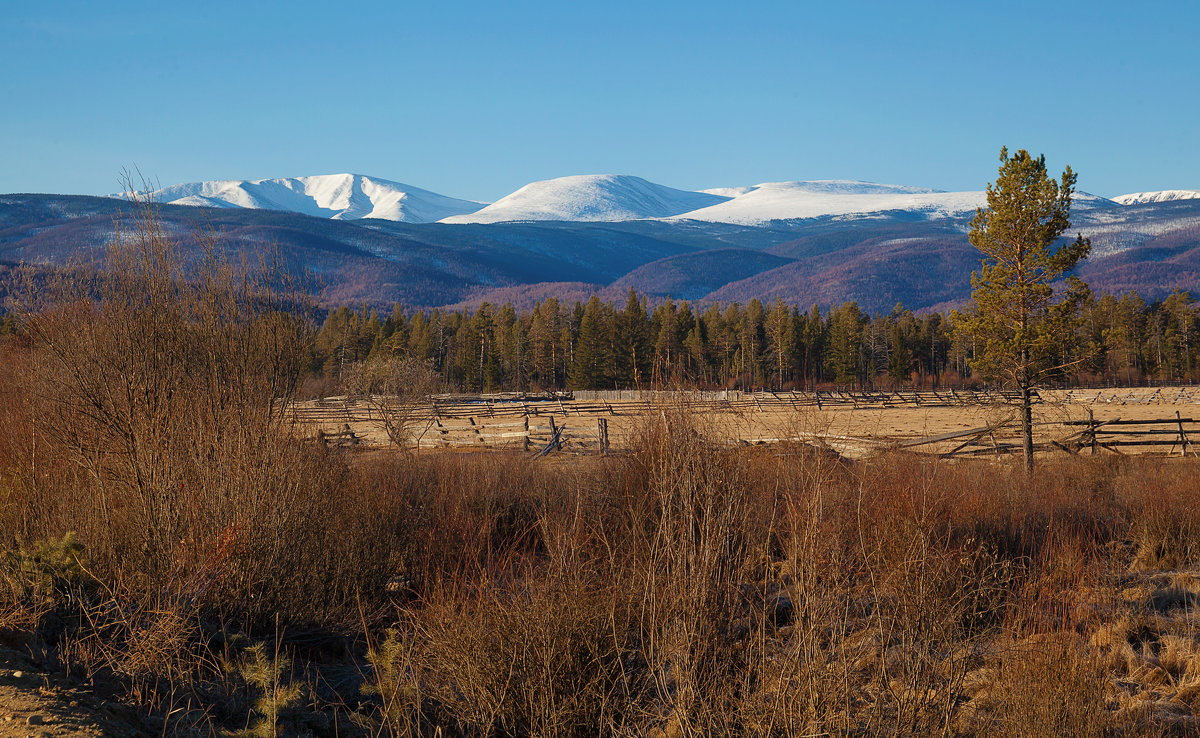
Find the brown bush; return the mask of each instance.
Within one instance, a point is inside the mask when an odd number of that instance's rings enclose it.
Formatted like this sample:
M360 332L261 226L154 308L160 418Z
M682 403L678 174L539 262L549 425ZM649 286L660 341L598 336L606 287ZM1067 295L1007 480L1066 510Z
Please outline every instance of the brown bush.
M376 516L344 489L346 466L341 458L300 443L279 408L297 385L310 327L295 316L296 298L280 289L281 277L266 267L231 262L209 236L199 263L183 264L149 204L141 203L131 228L122 230L102 269L75 268L16 292L22 339L6 349L6 403L2 456L7 463L5 529L12 538L39 539L75 531L86 547L87 563L96 577L135 588L166 589L254 622L266 622L278 611L303 619L354 618L356 590L385 583L389 543L360 535L358 526Z

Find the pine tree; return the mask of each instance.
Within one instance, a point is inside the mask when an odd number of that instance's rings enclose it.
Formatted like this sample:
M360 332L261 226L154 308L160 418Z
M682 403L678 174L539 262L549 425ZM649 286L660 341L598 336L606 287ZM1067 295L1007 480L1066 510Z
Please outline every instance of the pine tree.
M801 333L798 340L803 345L802 370L802 379L806 382L810 382L814 388L822 376L822 368L824 363L825 339L825 327L819 306L814 304L811 308L801 327Z
M970 241L983 255L981 269L972 275L972 306L958 318L959 329L975 339L976 350L972 368L986 378L1017 389L1021 392L1021 419L1026 470L1032 470L1033 458L1031 392L1044 378L1076 362L1063 352L1075 342L1079 308L1090 293L1084 282L1069 276L1065 291L1055 287L1089 253L1091 242L1080 235L1075 241L1057 246L1060 237L1070 226L1070 206L1077 175L1068 166L1058 182L1047 174L1044 155L1035 159L1024 149L1010 157L1006 147L1001 152L998 179L987 187L987 209L978 209L969 234Z
M863 328L868 321L855 300L843 304L829 313L829 341L828 362L835 382L841 386L864 380L862 354Z
M682 349L677 326L678 310L674 302L669 298L654 310L651 332L654 336L652 382L656 388L663 388L674 376L674 368Z
M648 318L643 301L631 287L624 310L618 315L617 356L618 372L619 378L628 386L639 390L646 378L651 362Z
M794 332L791 311L782 298L777 297L765 321L765 330L770 342L770 352L773 357L776 377L776 387L782 389L784 383L785 369L790 363L790 355L793 348Z
M579 334L569 375L570 385L575 389L597 389L607 386L609 359L609 344L607 340L602 306L598 298L593 296L589 301L580 318Z

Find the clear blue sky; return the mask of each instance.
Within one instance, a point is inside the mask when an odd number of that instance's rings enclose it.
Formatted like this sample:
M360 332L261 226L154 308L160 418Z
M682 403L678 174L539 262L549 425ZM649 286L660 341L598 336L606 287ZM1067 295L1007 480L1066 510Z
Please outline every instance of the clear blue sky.
M530 181L571 174L624 173L687 189L798 179L850 178L951 189L980 189L995 175L1000 145L1046 154L1051 167L1074 166L1081 189L1108 196L1132 191L1200 187L1200 4L1192 0L1133 2L650 2L466 2L451 0L368 2L39 2L0 0L0 192L108 193L116 190L121 169L135 166L162 185L206 179L246 179L353 171L473 199L494 200Z

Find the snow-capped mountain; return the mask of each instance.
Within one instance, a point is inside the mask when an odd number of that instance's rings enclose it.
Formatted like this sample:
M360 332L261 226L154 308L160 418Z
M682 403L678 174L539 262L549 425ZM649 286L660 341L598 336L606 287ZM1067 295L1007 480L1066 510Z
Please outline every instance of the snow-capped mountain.
M920 214L927 218L955 217L970 213L986 205L986 193L982 191L949 192L917 187L873 183L854 180L820 180L812 181L765 183L749 187L712 189L705 191L732 196L728 201L676 216L671 220L691 220L746 225L760 225L771 221L804 219L828 216L856 215L892 211L906 211ZM1113 206L1112 201L1081 192L1075 194L1075 205L1080 208Z
M849 180L792 181L691 191L660 185L632 175L579 175L532 182L492 204L452 198L398 182L354 174L340 174L277 179L210 181L169 186L149 193L159 203L182 205L279 210L341 220L374 218L411 223L480 224L523 221L612 222L643 220L694 221L751 226L777 221L907 211L929 220L966 215L986 204L984 191L948 192L918 187ZM1081 192L1074 195L1077 210L1200 197L1200 191L1173 190L1121 196L1116 202Z
M159 203L224 208L245 208L279 210L335 219L375 218L414 223L427 223L480 210L485 204L445 196L405 184L356 174L336 174L277 179L212 181L172 185L147 194Z
M205 218L229 247L253 255L283 253L290 267L321 275L323 304L435 306L539 300L551 295L567 300L598 293L603 300L623 300L630 288L652 297L729 302L780 297L803 306L857 300L864 311L889 311L899 302L915 310L967 300L980 256L967 240L969 222L982 193L941 193L915 188L851 182L772 183L672 196L678 198L704 197L703 207L686 210L693 203L674 200L683 217L636 219L616 226L609 222L532 221L483 225L347 220L349 202L335 210L328 196L326 212L343 218L320 218L279 210L249 210L265 203L248 197L262 190L242 189L248 199L231 202L213 196L225 189L215 185L173 198L213 205ZM1126 206L1079 192L1073 203L1071 236L1078 232L1092 240L1092 253L1079 273L1099 293L1135 290L1151 301L1178 289L1200 295L1200 198ZM129 217L128 205L118 200L90 196L0 194L0 263L65 264L81 256L101 258L115 236L113 221ZM191 208L164 206L160 212L165 232L187 234L197 220ZM658 213L661 209L614 208L610 204L589 213L623 218ZM552 217L578 215L578 200L570 207ZM197 244L181 238L180 248L191 254ZM797 217L831 212L847 213L830 217ZM749 227L736 221L769 223ZM965 210L954 218L939 214Z
M444 218L442 223L490 223L516 221L621 221L663 218L676 216L723 202L730 198L726 195L680 190L653 183L639 177L627 175L580 175L533 182L477 212Z
M1123 205L1130 205L1196 199L1200 199L1200 190L1164 190L1162 191L1132 193L1113 197L1114 201Z
M518 221L621 221L640 220L695 221L741 225L760 225L773 221L806 219L827 216L858 215L890 211L909 211L931 219L966 215L987 204L985 192L945 192L926 188L872 183L854 180L830 180L766 183L750 186L712 188L695 192L675 189L629 175L585 175L534 182L476 212L444 219L442 223L492 223ZM1085 193L1076 193L1076 208L1115 207L1114 202Z
M775 220L787 220L897 210L919 211L931 217L954 215L973 211L984 203L985 192L942 192L925 188L880 184L851 180L821 180L765 183L743 188L723 188L713 191L739 194L724 202L677 216L675 220L692 220L750 225L760 224Z

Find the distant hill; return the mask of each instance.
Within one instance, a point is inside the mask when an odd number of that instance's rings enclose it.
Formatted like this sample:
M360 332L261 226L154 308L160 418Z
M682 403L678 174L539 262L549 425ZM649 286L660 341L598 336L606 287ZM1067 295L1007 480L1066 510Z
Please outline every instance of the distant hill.
M888 311L898 302L912 309L959 303L970 296L970 273L979 266L979 255L965 238L972 212L946 198L933 210L912 207L914 197L935 199L954 194L861 183L791 183L774 191L782 203L818 198L878 198L875 203L906 204L898 209L740 222L673 217L611 221L535 220L487 223L418 223L379 218L338 218L268 209L160 205L165 230L178 239L184 254L195 254L194 231L215 229L229 249L254 254L277 253L289 268L313 274L323 303L386 306L396 301L411 307L470 305L483 301L528 303L553 296L574 300L597 292L605 299L622 300L630 287L655 299L670 297L698 302L784 299L804 306L856 300L868 311ZM1083 196L1073 214L1074 229L1093 239L1093 255L1078 270L1097 290L1135 290L1154 300L1177 288L1200 294L1200 199L1170 199L1125 205ZM131 204L121 199L80 196L0 194L0 264L30 263L51 265L99 256L116 232L115 222L130 215ZM695 194L718 200L702 209L722 208L772 189L761 186ZM680 202L651 187L660 196L637 205L648 210ZM614 212L598 200L595 212ZM613 191L629 194L619 179Z
M903 212L916 219L959 218L986 204L984 191L948 192L921 187L848 180L788 181L712 188L696 191L673 188L631 175L612 174L568 176L532 182L491 204L451 197L407 184L355 173L255 180L219 180L171 185L146 194L161 203L213 208L277 210L340 220L377 219L408 223L487 224L521 222L567 222L692 221L762 227L771 224L831 216L856 216ZM1196 198L1200 191L1171 190L1120 196L1116 201L1076 192L1074 207L1079 211Z
M1123 205L1130 205L1165 202L1194 199L1200 198L1200 190L1165 190L1161 191L1133 193L1115 197L1113 200Z

